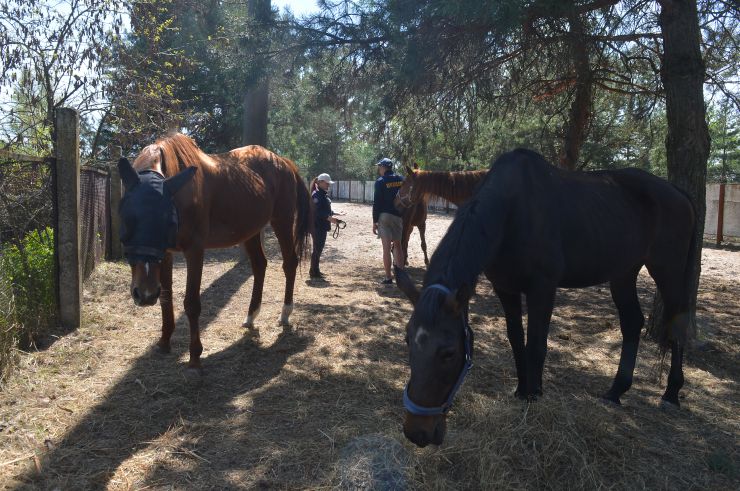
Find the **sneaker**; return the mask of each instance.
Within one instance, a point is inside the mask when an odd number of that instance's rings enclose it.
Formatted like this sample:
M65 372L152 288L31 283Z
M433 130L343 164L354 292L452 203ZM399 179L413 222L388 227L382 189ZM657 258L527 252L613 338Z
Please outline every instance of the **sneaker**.
M385 285L389 285L393 284L393 279L391 278L387 278L383 280L382 279L381 284Z

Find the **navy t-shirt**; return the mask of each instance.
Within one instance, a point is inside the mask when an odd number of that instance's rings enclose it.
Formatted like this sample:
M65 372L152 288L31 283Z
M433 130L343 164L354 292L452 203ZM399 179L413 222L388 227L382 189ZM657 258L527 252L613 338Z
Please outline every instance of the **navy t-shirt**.
M401 213L397 210L393 203L395 197L403 182L403 177L395 174L389 169L385 174L377 179L375 183L373 210L373 223L378 223L380 213L389 213L401 217Z
M312 196L313 202L315 206L315 229L318 231L331 231L331 223L326 219L334 214L331 209L331 201L326 191L320 188L313 191Z

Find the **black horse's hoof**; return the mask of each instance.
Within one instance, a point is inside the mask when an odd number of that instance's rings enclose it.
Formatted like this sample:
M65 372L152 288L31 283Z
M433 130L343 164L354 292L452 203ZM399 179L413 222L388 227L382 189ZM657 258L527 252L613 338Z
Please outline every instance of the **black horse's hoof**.
M619 398L608 394L604 394L599 398L602 403L608 406L617 407L621 407L621 402Z
M661 398L660 405L660 410L671 412L680 410L680 404L678 400L674 402L664 398Z
M514 393L514 397L520 400L525 401L528 399L524 392L517 389Z

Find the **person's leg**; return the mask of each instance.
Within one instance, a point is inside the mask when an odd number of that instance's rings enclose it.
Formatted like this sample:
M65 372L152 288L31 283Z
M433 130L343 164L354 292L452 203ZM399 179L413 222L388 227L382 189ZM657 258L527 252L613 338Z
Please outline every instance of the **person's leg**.
M322 230L320 231L316 231L312 234L313 242L313 249L311 259L311 264L309 272L309 277L319 277L321 274L319 266L320 257L322 253L326 240L327 232Z

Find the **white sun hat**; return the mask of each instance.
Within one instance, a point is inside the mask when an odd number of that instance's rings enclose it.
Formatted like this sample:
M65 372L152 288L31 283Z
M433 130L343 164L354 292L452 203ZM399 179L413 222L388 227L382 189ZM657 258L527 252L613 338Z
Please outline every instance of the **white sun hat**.
M331 180L330 175L326 173L321 173L323 174L319 174L317 178L318 181L324 181L329 183L330 184L334 184L335 182Z

